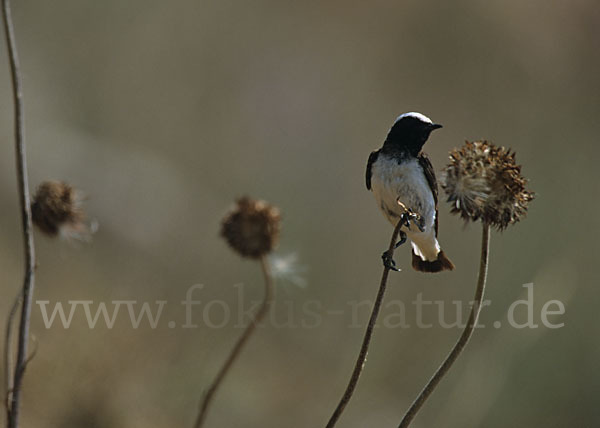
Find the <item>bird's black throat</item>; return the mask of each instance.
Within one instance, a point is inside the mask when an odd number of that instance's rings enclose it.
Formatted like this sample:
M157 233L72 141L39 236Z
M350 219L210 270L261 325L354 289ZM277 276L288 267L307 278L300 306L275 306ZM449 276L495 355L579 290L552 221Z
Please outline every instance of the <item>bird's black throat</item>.
M412 129L405 127L397 127L398 123L389 131L382 148L382 152L396 156L407 156L414 157L418 156L429 136L431 130L419 128Z
M440 125L425 122L416 117L407 116L399 120L392 126L385 140L382 150L385 153L390 155L404 157L408 156L413 157L417 157L432 131L441 127Z

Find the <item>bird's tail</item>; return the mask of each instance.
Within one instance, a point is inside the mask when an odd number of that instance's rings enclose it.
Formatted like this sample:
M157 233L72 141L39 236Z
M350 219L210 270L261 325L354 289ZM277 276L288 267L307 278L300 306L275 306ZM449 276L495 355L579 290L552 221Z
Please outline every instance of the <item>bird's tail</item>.
M412 266L416 271L434 273L443 271L448 270L452 271L455 267L451 260L447 258L443 251L440 250L437 256L437 259L433 261L428 261L424 260L413 251L412 254Z

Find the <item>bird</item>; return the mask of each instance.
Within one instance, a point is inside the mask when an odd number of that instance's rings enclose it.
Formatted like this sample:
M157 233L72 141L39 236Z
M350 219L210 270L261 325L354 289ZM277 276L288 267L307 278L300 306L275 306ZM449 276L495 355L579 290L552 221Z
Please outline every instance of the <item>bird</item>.
M454 269L454 265L442 250L438 241L438 187L433 165L422 149L432 131L443 127L421 113L410 112L399 115L391 128L381 148L372 152L368 158L366 170L366 187L373 193L377 203L383 214L395 228L399 221L403 223L399 231L400 241L395 245L396 249L410 238L412 249L412 266L416 271L435 273ZM382 256L384 266L395 271L399 271L388 249Z

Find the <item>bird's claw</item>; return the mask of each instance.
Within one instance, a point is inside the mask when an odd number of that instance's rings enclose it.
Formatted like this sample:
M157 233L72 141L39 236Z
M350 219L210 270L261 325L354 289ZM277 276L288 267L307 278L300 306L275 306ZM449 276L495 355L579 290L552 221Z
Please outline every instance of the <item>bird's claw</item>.
M415 212L399 200L397 200L398 205L404 210L401 216L400 220L403 225L407 227L407 229L411 230L411 221L415 224L421 232L425 232L425 222L423 218L420 214Z
M398 272L402 271L400 269L396 267L396 263L393 259L391 251L387 250L382 255L383 264L385 268Z
M409 229L410 229L411 221L415 224L420 231L423 232L425 231L425 227L424 220L420 214L410 211L404 214L406 224Z

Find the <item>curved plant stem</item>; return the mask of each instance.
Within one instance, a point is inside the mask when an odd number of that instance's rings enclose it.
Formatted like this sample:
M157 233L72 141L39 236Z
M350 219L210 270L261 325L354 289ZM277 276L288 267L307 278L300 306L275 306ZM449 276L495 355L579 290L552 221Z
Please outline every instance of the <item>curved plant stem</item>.
M18 424L19 410L22 382L28 359L28 345L31 308L34 289L34 281L35 259L30 202L24 134L24 113L22 99L22 90L17 50L9 0L2 0L3 18L12 82L14 109L15 139L17 174L25 252L25 272L22 293L23 301L18 336L17 354L12 385L12 392L10 402L10 411L7 416L7 428L17 428Z
M274 293L272 276L266 256L262 256L260 262L264 278L265 286L265 291L263 300L258 310L238 340L215 378L205 394L201 404L199 413L196 420L194 427L198 428L202 427L206 417L207 412L217 390L235 361L239 357L240 353L257 326L267 313L272 302Z
M490 228L489 224L483 223L481 251L479 274L473 303L467 324L463 332L452 350L407 411L398 428L407 428L424 403L433 392L441 380L447 373L458 358L460 354L467 344L473 333L477 324L482 305L484 294L487 275L489 254Z
M356 363L349 382L344 393L333 414L325 427L330 428L334 427L351 398L356 387L360 376L365 364L372 335L374 330L386 289L389 272L389 267L384 267L383 273L381 279L379 288L363 340ZM401 220L397 225L393 232L388 251L393 255L397 238L402 224Z

